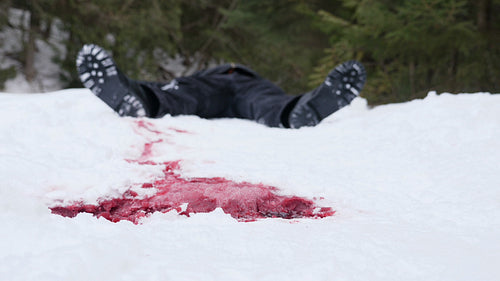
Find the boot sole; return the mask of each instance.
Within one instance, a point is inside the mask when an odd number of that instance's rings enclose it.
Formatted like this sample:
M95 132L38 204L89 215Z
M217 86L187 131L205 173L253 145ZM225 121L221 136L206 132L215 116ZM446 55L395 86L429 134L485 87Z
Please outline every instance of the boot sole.
M128 92L128 87L120 80L119 71L116 66L115 63L107 52L99 46L91 44L83 46L78 55L76 61L79 77L84 86L89 89L98 97L114 110L118 111L120 105Z
M305 101L299 101L290 114L289 123L291 128L299 128L305 126L315 126L322 120L336 111L351 103L353 99L357 97L361 91L366 80L366 72L362 64L356 61L348 61L339 65L332 70L320 87L323 87Z

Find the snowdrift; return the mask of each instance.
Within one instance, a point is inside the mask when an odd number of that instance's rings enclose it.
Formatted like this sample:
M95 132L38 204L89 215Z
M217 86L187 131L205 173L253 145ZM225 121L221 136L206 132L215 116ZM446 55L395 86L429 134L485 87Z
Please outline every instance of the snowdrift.
M500 109L500 96L486 93L450 95L430 93L426 99L368 109L364 100L359 98L350 106L326 119L318 127L292 130L265 127L250 121L231 119L207 120L192 116L166 117L159 119L120 118L87 90L72 89L46 94L0 94L0 280L373 280L498 280L500 252ZM215 203L231 195L238 200L249 197L231 189L202 213L188 203L140 215L135 220L119 219L114 221L77 209L71 218L53 214L51 209L63 206L97 206L105 201L128 196L135 198L152 198L159 190L157 182L164 177L166 163L176 163L174 177L187 183L202 179L214 179L270 189L276 198L294 198L308 202L312 216L282 215L274 209L265 216L242 220Z

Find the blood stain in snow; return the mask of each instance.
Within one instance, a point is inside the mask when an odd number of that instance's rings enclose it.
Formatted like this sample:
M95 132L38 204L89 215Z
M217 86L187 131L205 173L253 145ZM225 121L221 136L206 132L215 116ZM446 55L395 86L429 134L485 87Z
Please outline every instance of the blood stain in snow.
M144 160L151 155L152 145L162 142L162 138L144 144L144 149L139 161L129 160L141 165L164 165L163 176L152 182L142 184L142 188L154 188L158 191L153 195L142 197L132 190L126 192L119 198L98 200L98 205L86 204L81 201L68 206L55 206L50 208L53 213L68 217L74 217L79 213L90 213L98 217L102 217L114 222L128 220L136 224L143 218L154 212L161 212L165 213L174 210L180 214L188 216L193 213L204 213L213 211L217 208L221 208L225 212L240 221L253 221L264 218L282 218L286 219L305 218L323 218L332 215L336 212L329 207L319 207L311 200L295 196L286 196L277 194L278 190L276 187L245 182L235 182L221 177L207 178L184 178L178 174L180 167L180 161L175 161L160 163ZM151 132L161 134L161 132L154 130L150 124L138 123L139 128L141 126Z

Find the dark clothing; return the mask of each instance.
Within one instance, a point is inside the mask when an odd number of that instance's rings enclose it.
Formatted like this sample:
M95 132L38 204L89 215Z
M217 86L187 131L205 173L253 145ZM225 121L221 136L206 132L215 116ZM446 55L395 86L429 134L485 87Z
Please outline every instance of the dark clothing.
M154 117L158 118L167 114L176 115L195 115L205 118L216 118L233 117L253 120L271 127L287 127L288 121L288 113L299 98L298 96L289 96L280 88L271 82L261 77L250 69L241 65L228 64L201 71L189 76L177 78L166 84L151 82L140 82L142 87L154 94L158 101L158 105Z

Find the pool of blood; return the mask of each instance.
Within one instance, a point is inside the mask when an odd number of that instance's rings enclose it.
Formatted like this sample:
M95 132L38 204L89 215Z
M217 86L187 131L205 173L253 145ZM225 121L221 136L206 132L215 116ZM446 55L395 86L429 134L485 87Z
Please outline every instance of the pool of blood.
M174 210L180 214L188 216L194 213L204 213L213 211L217 208L221 208L225 212L240 221L253 221L264 218L282 218L286 219L305 218L323 218L335 214L331 207L319 207L311 200L295 196L279 195L277 187L246 182L235 182L221 177L207 178L184 178L179 174L180 168L180 161L158 163L143 160L152 154L152 145L161 142L161 139L145 143L144 150L139 161L129 160L140 165L163 165L163 176L151 182L142 184L142 188L155 188L157 193L147 196L140 196L130 189L118 198L101 199L95 204L88 204L81 202L77 202L70 205L50 207L52 213L68 217L74 217L79 213L90 213L98 217L102 217L113 222L128 220L136 224L143 218L154 212L161 212L165 213Z

